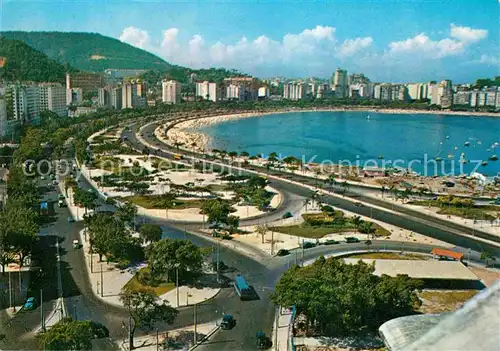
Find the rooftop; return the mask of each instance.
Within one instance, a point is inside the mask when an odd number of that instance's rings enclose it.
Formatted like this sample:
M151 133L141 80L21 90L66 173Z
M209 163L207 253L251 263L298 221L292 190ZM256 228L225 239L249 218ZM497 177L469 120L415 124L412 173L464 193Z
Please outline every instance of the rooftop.
M374 274L380 276L384 274L394 277L398 275L407 275L412 278L421 279L439 279L462 280L479 280L479 278L460 262L452 261L422 260L387 260L383 259L379 260L367 259L362 259L365 263L372 264L375 260L375 270ZM344 259L346 263L353 264L357 263L360 259Z

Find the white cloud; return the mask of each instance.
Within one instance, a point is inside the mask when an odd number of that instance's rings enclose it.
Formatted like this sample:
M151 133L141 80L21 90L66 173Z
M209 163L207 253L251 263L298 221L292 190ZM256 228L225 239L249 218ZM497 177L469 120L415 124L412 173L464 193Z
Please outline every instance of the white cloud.
M125 28L119 38L122 41L143 49L149 45L150 38L148 32L132 26Z
M488 31L483 29L476 29L469 27L457 26L452 23L451 25L450 36L462 42L471 43L479 41L486 38L488 34Z
M373 41L372 37L366 37L362 38L358 37L354 39L347 39L339 46L338 51L339 56L346 57L352 56L358 52L364 50L372 45Z
M389 54L395 55L406 54L416 54L433 58L439 58L447 56L454 55L461 53L465 47L464 43L447 38L437 41L431 39L423 33L421 33L412 38L407 39L402 41L392 42L389 45Z
M162 31L162 41L160 47L158 51L165 57L169 59L175 58L180 49L180 46L177 41L177 36L180 30L176 28L171 28L166 30Z
M446 38L438 40L431 40L425 33L421 33L412 38L400 41L392 42L389 45L389 49L388 54L393 56L396 55L416 55L422 58L439 58L458 55L463 53L468 46L487 37L488 31L483 29L475 29L468 27L463 27L450 24L450 38Z
M484 54L482 54L479 60L472 61L473 63L484 64L489 65L500 66L500 58L498 55L497 57Z

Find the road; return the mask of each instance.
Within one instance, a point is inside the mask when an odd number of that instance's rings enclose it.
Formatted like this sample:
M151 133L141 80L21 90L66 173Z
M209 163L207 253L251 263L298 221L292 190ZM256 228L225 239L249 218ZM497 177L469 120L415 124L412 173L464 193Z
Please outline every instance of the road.
M232 331L220 331L199 348L209 350L255 350L255 335L260 329L270 336L274 312L274 307L270 300L269 296L282 273L291 265L298 261L314 259L320 255L351 250L367 249L364 244L343 244L317 247L309 250L293 252L287 257L270 258L256 252L251 256L244 255L240 251L220 246L220 259L229 266L234 267L235 271L226 274L227 282L220 293L213 299L199 305L197 309L199 323L209 322L219 318L224 313L232 313L238 322ZM61 244L62 283L67 313L79 319L91 319L104 324L109 328L112 339L118 342L126 337L125 327L128 316L123 309L111 306L98 299L93 293L89 282L82 250L72 249L72 240L82 228L82 223L70 223L66 220L70 214L66 208L59 208L55 206L55 222L48 224L43 230L47 237L59 240ZM409 227L418 232L465 247L480 248L475 240L463 239L444 229L435 229L432 223L423 223L375 209L354 206L352 200L328 197L322 202L328 202L340 208L366 215L370 212L374 218L403 227ZM19 314L11 321L9 326L3 324L3 329L7 331L7 340L0 344L0 348L15 349L37 348L33 333L26 332L34 329L39 322L39 309L34 311ZM189 224L177 226L167 221L157 219L151 220L163 226L164 236L185 238L202 247L210 247L215 245L212 239L189 233L198 229L195 225ZM287 195L282 206L273 216L278 216L289 206L294 206L299 198L310 196L310 190L277 180L272 180L270 185ZM242 273L256 291L260 299L241 302L229 284L236 272ZM172 326L159 326L160 332L192 324L193 318L193 307L180 308L180 314ZM388 249L401 250L403 243L374 240L370 249ZM404 243L404 251L429 252L432 247L411 243ZM106 339L97 341L96 348L104 350L117 348L116 343ZM57 204L57 192L48 192L45 199ZM50 311L54 304L54 300L47 297L44 306L45 311ZM141 147L133 132L128 135L130 144ZM471 251L470 257L472 262L480 262L478 252ZM79 185L84 188L91 187L83 178ZM107 205L100 210L114 210ZM169 154L161 153L162 156L169 157ZM2 316L3 323L8 323Z
M427 215L407 208L403 206L391 204L355 193L343 193L343 189L331 188L337 193L342 195L342 197L327 195L322 195L322 201L345 210L375 219L437 239L465 248L469 248L478 252L487 251L498 257L500 253L500 246L488 244L469 236L471 235L498 242L499 238L487 233L477 230L473 231L467 227ZM157 146L156 155L172 159L171 153L176 151L156 138L153 132L160 122L149 125L142 130L142 137L149 143ZM283 193L292 194L309 198L311 194L311 189L274 178L270 178L270 185ZM133 125L129 131L124 131L123 136L127 137L129 145L141 150L145 147L136 137L137 125ZM287 178L305 182L309 185L313 185L316 180L298 175L286 174ZM362 201L373 206L356 206L357 201ZM234 169L228 165L220 167L226 171L230 171ZM196 155L187 151L186 155ZM263 172L262 168L257 171Z

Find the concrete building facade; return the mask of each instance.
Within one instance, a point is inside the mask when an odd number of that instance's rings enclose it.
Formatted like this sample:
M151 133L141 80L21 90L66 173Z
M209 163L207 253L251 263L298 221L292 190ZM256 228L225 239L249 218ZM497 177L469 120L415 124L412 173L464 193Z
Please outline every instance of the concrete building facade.
M172 104L177 104L181 102L181 85L179 82L172 80L168 81L163 81L162 84L162 101L163 103Z

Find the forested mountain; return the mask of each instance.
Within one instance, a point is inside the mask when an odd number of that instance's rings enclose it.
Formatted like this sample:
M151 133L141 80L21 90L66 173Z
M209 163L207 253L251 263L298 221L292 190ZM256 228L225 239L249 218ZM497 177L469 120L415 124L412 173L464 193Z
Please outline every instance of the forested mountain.
M6 59L2 68L0 68L0 80L17 81L52 82L64 82L66 70L70 68L59 63L49 58L44 54L34 49L21 41L8 39L0 36L0 57L5 57Z
M119 40L94 33L62 32L41 32L7 31L0 34L6 38L20 40L37 50L41 51L49 57L63 64L67 63L73 67L85 71L101 72L108 68L153 69L163 71L167 70L172 66L162 59L144 50L134 47Z

